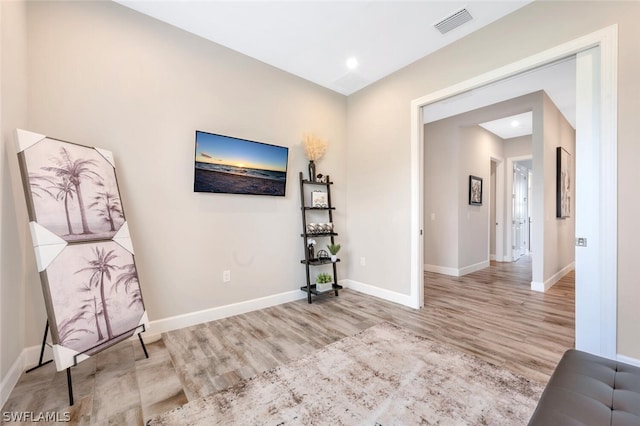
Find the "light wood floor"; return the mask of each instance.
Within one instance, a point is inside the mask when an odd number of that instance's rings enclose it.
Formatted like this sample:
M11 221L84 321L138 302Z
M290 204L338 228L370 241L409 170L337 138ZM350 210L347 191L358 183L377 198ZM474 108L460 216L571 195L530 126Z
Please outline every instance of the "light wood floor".
M2 411L57 412L70 414L75 424L143 424L147 419L197 398L225 388L253 375L313 352L328 344L378 323L386 321L405 327L419 334L447 344L544 384L564 351L574 345L574 278L571 272L545 294L530 291L531 265L527 257L512 264L492 263L490 268L458 278L431 273L425 273L425 307L418 311L347 290L338 297L317 298L311 306L303 300L167 333L161 340L148 344L151 359L145 359L138 342L124 342L89 359L72 370L76 405L68 407L65 372L57 373L51 364L31 373L23 375Z

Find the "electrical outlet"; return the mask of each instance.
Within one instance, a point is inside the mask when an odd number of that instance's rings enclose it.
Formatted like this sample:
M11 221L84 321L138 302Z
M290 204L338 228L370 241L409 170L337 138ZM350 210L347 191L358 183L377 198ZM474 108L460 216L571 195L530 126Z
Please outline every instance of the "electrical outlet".
M223 272L223 282L230 282L231 280L231 275L230 270L226 270L224 271Z
M360 265L362 266L366 266L366 258L364 257L360 257Z

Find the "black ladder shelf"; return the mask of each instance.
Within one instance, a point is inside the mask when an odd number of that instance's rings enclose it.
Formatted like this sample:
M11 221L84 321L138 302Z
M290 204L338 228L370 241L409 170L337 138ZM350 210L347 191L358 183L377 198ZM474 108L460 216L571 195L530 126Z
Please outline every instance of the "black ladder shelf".
M302 172L299 172L301 204L302 226L302 236L305 256L300 262L305 265L306 277L306 285L299 288L306 292L308 303L312 304L312 295L334 294L338 297L339 291L343 287L338 284L337 271L337 264L340 260L333 261L329 258L321 257L317 257L317 252L309 245L309 241L319 238L334 244L334 239L338 234L332 229L329 231L316 231L310 232L307 221L307 214L311 212L326 212L329 223L333 225L333 212L335 209L332 204L331 197L331 182L329 176L325 176L322 180L305 180ZM324 265L331 265L333 274L333 282L332 289L325 291L318 291L315 284L312 283L310 277L310 267L321 266ZM311 196L311 186L322 187L326 188L327 205L319 207L305 204L305 195Z

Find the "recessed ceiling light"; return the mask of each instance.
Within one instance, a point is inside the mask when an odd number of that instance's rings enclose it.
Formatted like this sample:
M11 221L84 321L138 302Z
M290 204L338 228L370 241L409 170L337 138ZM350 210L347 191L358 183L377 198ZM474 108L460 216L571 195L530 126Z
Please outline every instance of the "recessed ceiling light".
M353 57L351 57L347 59L346 64L347 68L351 69L352 70L357 68L358 66L358 62L357 58Z
M515 128L519 126L520 125L519 121L515 120L514 119L511 123L511 127Z

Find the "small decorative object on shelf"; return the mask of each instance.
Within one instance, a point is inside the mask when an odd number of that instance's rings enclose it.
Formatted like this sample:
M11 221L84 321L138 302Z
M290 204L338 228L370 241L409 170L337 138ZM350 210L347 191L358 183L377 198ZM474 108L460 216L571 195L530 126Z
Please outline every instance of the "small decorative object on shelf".
M326 208L328 207L327 196L326 192L322 191L314 191L311 193L312 203L312 207L317 208Z
M332 277L330 274L322 272L316 277L316 290L319 292L324 292L329 291L333 289Z
M325 260L330 258L330 256L328 252L322 249L317 252L317 258L320 260Z
M307 242L307 246L308 254L309 259L314 259L315 255L314 254L314 246L316 245L316 241L312 239Z
M312 296L326 295L333 294L337 297L342 286L338 284L337 271L337 264L341 260L331 255L326 250L322 249L315 252L314 247L318 238L327 238L327 248L336 252L340 249L340 244L335 244L334 238L338 235L335 231L333 220L333 208L331 198L331 187L333 183L328 176L319 175L318 180L305 180L303 172L299 173L302 222L302 233L305 255L301 262L305 265L306 279L306 284L299 288L306 293L308 302L312 304ZM319 279L313 280L310 271L312 267L331 269L332 273L322 272L318 275ZM319 200L313 198L316 191L323 197L322 202L323 208L315 205ZM328 218L328 222L318 223L323 218ZM322 187L322 191L317 191L318 187ZM307 223L307 219L316 221Z
M319 138L312 134L305 134L303 137L303 141L305 153L309 161L309 181L314 182L316 181L316 166L315 161L319 160L324 154L326 150L327 146L327 141Z
M315 163L314 160L310 160L309 163L308 167L309 175L309 180L311 181L315 181L316 171Z
M327 245L327 247L331 255L330 257L332 262L336 262L337 260L337 254L341 248L341 245L332 243L332 244Z

